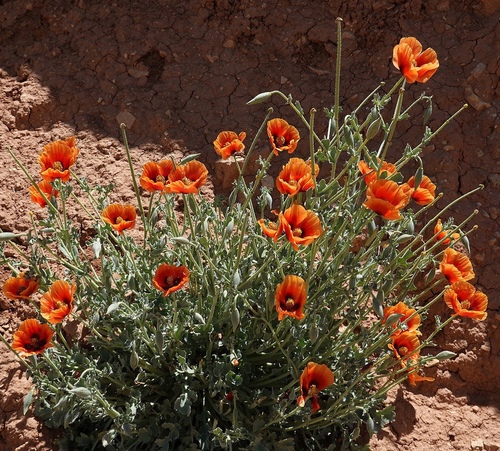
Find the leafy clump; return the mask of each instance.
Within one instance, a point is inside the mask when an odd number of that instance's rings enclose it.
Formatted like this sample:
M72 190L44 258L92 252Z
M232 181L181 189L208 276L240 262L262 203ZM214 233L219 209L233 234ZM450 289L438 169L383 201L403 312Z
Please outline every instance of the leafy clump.
M26 397L26 409L34 397L37 414L51 427L62 427L61 449L151 450L238 449L269 450L356 448L363 426L371 435L394 418L393 408L385 404L387 391L408 379L409 384L433 380L424 369L427 361L452 357L451 353L421 356L421 351L454 318L438 319L434 332L424 337L419 329L431 305L443 298L454 314L484 320L488 299L467 281L475 277L469 259L452 247L458 242L467 243L466 221L458 226L435 217L425 223L423 214L436 203L436 187L423 172L420 150L440 131L427 130L416 148L408 145L394 164L385 160L397 123L408 117L418 103L431 101L425 95L402 112L405 83L434 75L438 58L426 63L413 38L396 46L403 77L383 96L376 90L361 104L373 103L367 118L358 109L341 118L338 101L327 113L328 133L320 139L314 130L314 110L307 119L299 103L278 91L259 94L250 104L261 103L276 95L284 100L310 132L306 139L286 119L266 117L250 145L244 143L247 133L221 132L214 142L215 151L224 159L232 159L240 173L228 198L211 200L198 193L208 177L208 169L195 158L144 162L141 176L136 175L123 127L123 136L136 196L133 204L110 203L111 187L91 186L73 169L79 152L74 137L46 144L39 157L43 182L37 182L11 153L31 181L31 199L47 211L46 218L22 235L28 251L11 241L21 235L2 233L3 245L19 252L19 260L3 259L14 273L2 289L7 298L32 301L41 315L21 323L10 346L25 364L36 389ZM310 159L291 158L276 178L277 196L260 182L267 176L276 155L296 151L308 139ZM77 204L93 225L92 237L83 242L79 225L67 212L68 203ZM260 153L258 170L248 182L248 164L254 157L265 129L270 150ZM403 183L402 168L413 159L420 164L415 175ZM396 97L393 115L388 121L382 111ZM416 65L407 65L415 50Z

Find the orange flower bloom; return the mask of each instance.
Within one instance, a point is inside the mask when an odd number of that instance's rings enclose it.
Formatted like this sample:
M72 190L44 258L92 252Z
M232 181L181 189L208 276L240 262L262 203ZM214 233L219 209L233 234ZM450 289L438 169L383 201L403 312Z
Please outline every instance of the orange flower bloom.
M35 354L39 354L49 347L54 346L51 342L53 334L54 333L48 325L42 324L36 319L27 319L21 323L18 330L14 333L12 347L15 351L19 352L23 357Z
M53 283L48 292L44 294L40 301L40 309L42 317L52 324L57 324L62 322L64 318L71 313L73 306L73 296L76 291L77 287L61 280L58 280Z
M314 180L312 176L312 170L310 162L308 163L299 158L291 158L287 164L283 168L276 180L277 189L283 194L287 194L293 196L299 192L304 192L315 187ZM315 164L315 174L317 177L320 168Z
M19 273L17 277L12 277L6 280L3 286L2 290L4 295L8 298L13 300L24 299L28 299L38 289L39 285L39 279L28 274L23 272L24 273Z
M166 264L161 264L157 269L153 278L153 283L154 287L163 292L165 297L169 294L178 290L188 282L190 273L188 269L184 266L178 266Z
M434 232L436 241L439 241L448 235L449 231L443 230L441 219L438 219L438 220L434 228ZM443 245L449 245L451 241L455 242L459 240L460 238L460 234L456 232L455 232L451 234L451 240L449 237L444 239L442 242Z
M187 194L191 193L196 194L199 188L206 183L208 172L207 167L202 163L194 160L182 165L178 166L169 174L168 179L169 183L165 186L165 192L170 193L182 193Z
M408 370L408 380L411 386L416 386L417 381L418 382L429 381L434 381L434 378L430 377L420 376L418 373L417 358L410 357L409 361L412 365L402 365L405 366Z
M38 188L44 193L46 198L50 200L51 196L57 197L59 195L59 191L54 189L51 183L45 180L43 180L37 184ZM31 201L38 203L42 207L46 207L47 203L44 198L39 192L34 185L29 187L30 197Z
M415 183L415 178L413 175L406 184L409 188L410 193L413 200L420 205L427 205L434 201L435 197L435 193L436 185L432 183L428 176L424 176L420 184L416 190L414 189Z
M159 191L164 191L169 174L174 168L174 163L170 160L164 160L158 163L154 162L149 162L144 165L142 174L140 178L140 185L146 190L150 192Z
M278 284L275 295L276 307L278 314L278 320L282 320L286 315L300 320L305 317L303 310L307 296L307 289L305 281L301 277L293 275L287 275L281 284Z
M367 198L363 205L364 206L369 209L389 220L397 220L401 219L399 210L405 207L409 202L411 193L403 188L393 181L385 179L379 179L372 182L367 188L366 194Z
M291 154L296 149L300 136L298 131L295 127L290 125L284 120L280 118L271 119L267 124L267 132L274 154L278 155L279 152L286 151Z
M301 205L294 204L282 214L280 214L280 221L286 234L288 239L292 244L295 250L298 251L298 245L302 245L307 246L317 239L323 232L322 226L318 217L314 212L307 210Z
M367 163L363 160L359 160L358 167L360 171L364 176L364 180L366 185L368 185L374 181L378 179L377 171L369 167ZM394 164L383 161L380 168L380 174L386 172L387 176L391 176L397 172L396 167ZM380 159L377 159L379 164L380 164Z
M313 413L317 412L320 408L318 400L318 395L320 391L328 387L334 383L334 374L326 365L309 362L303 371L300 377L300 387L301 393L297 400L299 406L304 407L308 399L312 397L311 408Z
M267 221L264 219L259 219L258 222L262 230L265 235L271 238L276 242L278 238L281 234L283 230L283 223L279 218L278 223L271 221ZM274 209L272 213L278 214Z
M416 382L425 381L433 381L435 378L419 376L417 363L420 355L420 351L414 351L420 346L420 342L415 332L405 331L398 335L393 335L391 338L393 342L387 346L394 351L396 357L400 362L401 368L407 368L408 372L408 378L409 382L412 386L416 386Z
M398 322L392 325L394 330L393 336L398 335L404 331L401 328L402 323L406 323L405 324L404 330L410 332L420 335L418 328L420 325L420 315L416 313L413 317L412 315L417 311L412 308L408 308L403 302L399 302L399 303L393 306L387 307L384 308L384 317L382 321L385 322L390 315L395 314L399 314L403 315L398 321ZM412 317L409 321L410 315Z
M488 298L484 293L476 291L475 287L469 283L464 281L460 281L452 284L449 288L445 290L444 296L444 300L448 306L454 310L456 315L461 316L468 317L479 320L485 320L487 316L486 310L488 305Z
M234 153L242 151L245 149L245 144L244 146L243 141L246 137L246 132L241 132L238 136L235 132L229 131L223 131L218 135L216 140L213 142L216 153L221 156L224 160L230 157Z
M448 279L449 283L453 283L461 281L467 281L473 279L475 276L470 259L466 255L451 248L447 248L444 252L442 260L440 264L440 272Z
M136 212L135 208L131 205L120 204L114 203L116 204L111 204L103 210L102 214L102 218L106 223L110 224L112 228L121 234L124 230L133 228L135 226L136 216Z
M423 83L427 82L437 70L439 66L436 53L431 47L422 52L422 44L415 37L405 37L400 40L399 44L394 47L393 52L393 63L396 68L400 70L408 83L418 82Z
M420 342L418 338L416 333L412 331L406 331L399 334L391 336L391 343L387 346L394 351L396 358L402 361L407 361L411 357L415 358L419 356L419 351L414 351L420 346Z
M70 172L69 168L74 164L79 151L75 146L75 138L71 137L63 141L61 140L50 143L43 148L38 160L38 161L41 166L41 175L44 180L51 182L59 178L64 182L68 181L70 177Z

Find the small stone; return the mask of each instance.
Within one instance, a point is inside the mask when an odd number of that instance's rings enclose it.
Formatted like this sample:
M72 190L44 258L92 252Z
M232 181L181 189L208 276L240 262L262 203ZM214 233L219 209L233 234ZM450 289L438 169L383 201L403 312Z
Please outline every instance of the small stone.
M145 69L133 68L128 68L127 70L129 74L130 75L134 78L139 79L142 77L147 77L149 74L149 70Z
M478 450L483 450L483 441L479 439L475 440L472 440L471 443L471 449L475 451Z
M127 129L131 129L136 119L134 115L127 111L122 111L115 117L119 124L124 123Z
M485 71L486 67L487 66L483 63L478 63L474 69L472 70L471 74L467 79L468 82L472 80L473 79L478 79L483 72Z
M488 440L484 442L484 450L487 451L496 451L500 450L500 443L495 443Z
M475 94L470 86L465 87L465 96L467 100L472 107L478 111L482 111L483 110L491 107L491 104L488 103L484 101L478 96Z
M438 3L437 8L438 11L448 11L449 9L449 0L443 0Z
M226 48L234 48L235 46L235 41L231 39L227 39L223 44L223 47Z
M267 174L262 178L261 183L264 187L270 188L274 187L274 178L271 176Z
M489 182L491 183L494 188L496 188L500 187L500 174L490 174L488 177Z

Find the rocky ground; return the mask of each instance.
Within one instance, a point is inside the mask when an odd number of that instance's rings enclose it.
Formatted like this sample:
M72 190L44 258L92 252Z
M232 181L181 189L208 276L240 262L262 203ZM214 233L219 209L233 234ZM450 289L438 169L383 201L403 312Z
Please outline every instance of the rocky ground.
M427 84L408 86L409 96L417 97L423 92L433 96L433 115L429 125L434 130L466 102L471 106L450 123L424 151L425 171L445 195L438 208L481 184L486 187L450 209L443 217L452 215L460 222L476 208L480 211L473 221L480 229L471 238L471 258L477 274L474 284L489 295L488 320L480 324L458 318L437 340L440 348L457 352L459 357L428 370L437 378L414 389L403 387L391 395L399 412L396 421L370 442L374 450L481 449L491 451L500 449L500 341L499 216L500 158L498 120L499 109L500 2L496 0L372 0L335 0L312 2L304 0L188 0L180 3L167 0L122 1L74 0L0 0L0 230L20 232L28 228L28 211L40 214L27 197L28 182L5 150L11 148L34 174L38 168L36 158L43 144L75 134L81 151L77 170L91 181L114 181L120 188L115 201L127 200L132 192L124 152L119 140L119 122L127 125L136 166L173 152L179 155L198 152L214 174L211 190L216 193L227 188L226 165L217 160L211 144L220 130L246 131L250 137L258 129L268 105L246 106L246 102L260 92L279 89L299 100L307 112L313 106L320 112L333 104L333 83L337 45L335 18L344 18L341 103L346 114L384 79L389 87L400 77L390 62L393 47L402 36L414 36L438 52L441 68ZM30 386L19 363L2 345L0 349L0 451L51 450L53 434L32 417L22 415L22 400ZM1 297L0 304L0 329L8 338L27 315L30 306ZM391 151L395 158L406 142L418 144L422 133L422 117L402 123ZM275 114L292 120L292 111L274 101ZM5 267L0 271L0 283L9 276ZM318 113L318 130L326 126Z

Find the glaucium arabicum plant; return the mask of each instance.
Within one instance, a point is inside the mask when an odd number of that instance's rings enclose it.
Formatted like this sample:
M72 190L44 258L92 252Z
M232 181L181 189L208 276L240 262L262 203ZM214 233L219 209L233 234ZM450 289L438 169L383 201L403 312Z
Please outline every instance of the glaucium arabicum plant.
M423 48L415 38L404 38L394 47L393 62L403 75L386 94L379 85L352 113L339 114L340 46L337 61L334 107L326 111L328 130L322 139L314 131L315 110L307 118L298 101L278 91L262 93L249 102L251 106L279 96L292 108L292 119L272 118L271 108L250 144L245 132L222 131L213 142L216 153L236 167L239 175L228 198L213 198L202 192L209 170L193 155L181 160L145 161L139 177L133 165L123 126L123 137L136 197L130 204L112 202L113 187L91 186L78 176L78 150L74 136L44 145L39 157L41 182L30 174L12 151L11 155L29 178L31 200L47 211L44 220L32 220L28 233L1 232L2 250L17 251L18 259L2 258L13 274L3 285L3 294L15 302L32 302L34 317L23 321L11 339L2 338L26 367L34 387L25 398L25 411L34 400L36 414L50 427L61 428L60 450L202 450L219 449L286 450L360 449L362 428L372 435L394 418L393 406L384 404L387 392L398 384L434 381L426 364L454 356L451 352L421 354L437 333L459 316L485 320L488 299L469 282L475 276L469 258L454 247L468 244L465 222L440 221L448 206L426 221L424 214L436 205L436 186L424 172L420 151L452 118L435 131L427 128L420 144L396 151L396 161L388 162L387 155L397 124L411 116L417 103L428 105L423 121L427 121L432 99L424 94L403 110L405 86L428 81L439 65L435 51ZM276 192L261 184L277 156L297 153L301 146L310 150L307 161L291 155L275 179ZM419 332L431 306L442 299L454 311L448 318L437 318L434 332L426 336ZM81 239L80 224L68 214L67 204L79 207L94 225L87 241ZM403 166L414 159L420 164L416 174L405 181ZM247 163L258 161L258 171L249 175ZM307 136L301 136L297 126L305 127ZM258 139L264 134L269 140L265 145ZM383 114L392 104L393 114ZM365 106L372 105L364 118Z

